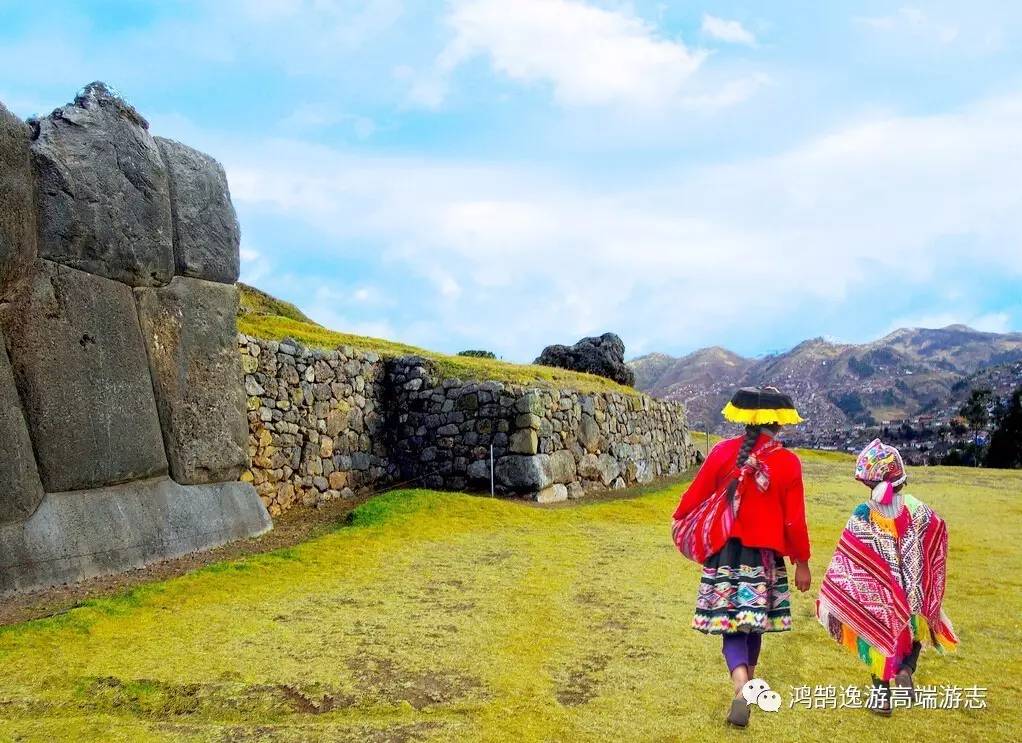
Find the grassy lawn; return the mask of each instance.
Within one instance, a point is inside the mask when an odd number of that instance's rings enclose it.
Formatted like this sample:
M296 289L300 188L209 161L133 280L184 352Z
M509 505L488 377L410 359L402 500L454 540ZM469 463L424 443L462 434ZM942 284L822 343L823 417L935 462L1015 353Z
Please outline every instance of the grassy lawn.
M600 376L533 364L518 364L497 360L444 354L388 340L333 331L313 322L292 305L240 283L241 312L237 321L239 331L256 337L274 340L290 337L312 347L330 349L345 346L378 353L385 357L417 355L432 359L446 377L481 381L494 380L512 383L574 389L583 392L616 392L627 395L640 395L634 388L621 385Z
M187 741L594 740L619 741L723 740L810 741L1017 739L1022 691L1019 623L1022 616L1022 473L932 467L912 470L911 492L934 505L950 523L951 553L947 609L963 641L958 655L923 653L917 683L988 687L987 710L900 710L888 721L859 710L806 710L787 706L794 685L865 685L866 669L829 639L812 618L812 594L794 596L795 632L767 637L761 669L786 703L777 715L755 710L749 731L731 731L721 722L729 692L717 641L688 629L698 570L673 551L667 525L680 485L623 498L552 508L428 491L393 491L358 508L354 524L288 550L222 563L48 619L0 629L0 741ZM819 579L847 513L866 491L851 481L848 456L805 454L815 582Z

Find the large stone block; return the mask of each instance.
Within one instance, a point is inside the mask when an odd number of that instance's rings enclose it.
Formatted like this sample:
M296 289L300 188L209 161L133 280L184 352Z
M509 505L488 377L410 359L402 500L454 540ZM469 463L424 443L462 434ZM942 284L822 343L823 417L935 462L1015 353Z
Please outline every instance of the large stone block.
M575 460L571 452L563 449L554 452L549 455L549 468L552 481L559 484L567 484L577 480L577 470Z
M545 454L530 455L508 455L498 460L495 465L495 480L502 490L516 492L533 492L540 491L553 484L550 468L549 456Z
M600 432L599 427L592 415L583 413L578 430L578 439L587 452L592 453L596 453L606 444Z
M543 504L562 502L568 500L568 488L563 484L554 484L542 490L535 494L534 498L538 503Z
M31 515L43 496L43 490L37 469L31 441L23 414L7 354L3 334L0 332L0 523L24 519Z
M92 83L70 104L35 122L36 134L31 150L36 175L39 216L39 256L135 286L163 285L169 282L174 272L173 236L168 175L157 144L148 131L148 124L135 110L100 83Z
M227 180L223 167L212 157L173 140L155 137L169 171L176 271L180 275L232 284L239 278L239 262L240 228L230 197Z
M530 428L524 428L517 431L511 435L509 446L511 452L523 454L536 454L538 451L538 435L536 431Z
M268 514L251 484L239 482L184 486L164 477L91 490L48 494L31 517L25 521L0 526L0 594L67 583L141 567L157 561L215 547L236 539L259 535L273 528Z
M34 206L34 184L31 167L29 127L0 104L0 303L9 301L15 280L25 273L35 259L36 249L36 216Z
M602 483L606 486L610 486L613 482L621 473L621 467L617 460L609 454L604 453L598 456L598 468Z
M148 357L171 475L178 482L187 484L236 480L247 463L247 398L242 385L243 375L237 344L235 321L239 295L235 286L176 276L166 288L135 288L141 326Z
M147 359L131 289L123 284L46 261L38 261L28 290L8 318L8 346L45 489L52 492L102 486L166 473L167 465Z

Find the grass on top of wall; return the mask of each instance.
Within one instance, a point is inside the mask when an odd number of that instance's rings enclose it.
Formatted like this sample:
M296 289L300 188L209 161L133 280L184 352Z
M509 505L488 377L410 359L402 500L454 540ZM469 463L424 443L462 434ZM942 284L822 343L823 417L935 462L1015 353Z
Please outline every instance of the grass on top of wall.
M476 496L420 490L387 492L357 508L352 525L289 549L218 564L172 580L145 585L117 598L95 600L64 615L0 629L0 740L41 741L518 741L781 741L834 743L885 740L1017 740L1022 658L1018 637L1022 603L1018 577L1022 572L1022 472L944 468L911 468L909 491L935 507L949 522L950 552L946 610L963 640L958 654L922 654L916 684L986 687L986 709L900 709L887 721L860 709L789 708L793 686L868 686L867 667L830 639L813 618L813 600L841 528L866 491L852 480L852 458L802 452L813 554L813 592L793 595L794 631L766 636L759 670L785 702L775 715L754 710L750 729L738 732L722 723L730 692L718 641L689 630L700 567L678 556L669 538L668 519L684 486L681 482L633 497L546 508Z
M628 395L639 395L638 391L599 376L539 365L517 364L493 359L448 355L388 340L333 331L311 321L293 306L239 283L242 310L237 320L238 330L249 335L270 340L280 340L289 337L310 346L326 349L348 346L364 351L373 351L387 358L415 354L435 361L445 377L479 381L491 380L509 383L573 389L586 393L613 392Z
M317 324L305 315L293 304L277 298L261 290L238 281L239 297L239 316L277 316L319 327Z

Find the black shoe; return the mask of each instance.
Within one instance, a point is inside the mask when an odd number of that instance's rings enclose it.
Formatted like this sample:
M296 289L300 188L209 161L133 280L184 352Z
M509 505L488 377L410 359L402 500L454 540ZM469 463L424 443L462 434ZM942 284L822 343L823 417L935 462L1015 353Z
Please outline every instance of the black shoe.
M879 705L868 706L869 711L877 715L884 717L892 717L892 709L889 701Z
M728 723L737 727L747 727L750 717L750 707L743 697L739 696L732 700L729 712L726 719Z
M889 717L892 715L892 705L890 692L888 688L882 686L882 691L874 697L873 695L867 702L866 707L870 712L880 716Z

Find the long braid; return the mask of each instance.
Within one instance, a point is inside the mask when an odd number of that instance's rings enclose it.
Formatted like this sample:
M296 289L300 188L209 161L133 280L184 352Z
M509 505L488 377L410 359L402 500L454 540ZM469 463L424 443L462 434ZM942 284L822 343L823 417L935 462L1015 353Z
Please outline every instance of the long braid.
M747 425L746 430L745 437L740 448L736 461L736 468L740 470L744 465L751 454L753 449L761 434L763 426L759 425ZM738 485L737 480L733 480L728 487L728 499L733 500Z
M761 434L763 426L759 425L747 425L744 439L736 460L736 467L740 469L746 462L751 454L753 449Z

